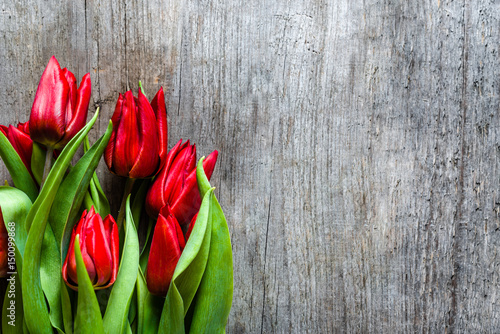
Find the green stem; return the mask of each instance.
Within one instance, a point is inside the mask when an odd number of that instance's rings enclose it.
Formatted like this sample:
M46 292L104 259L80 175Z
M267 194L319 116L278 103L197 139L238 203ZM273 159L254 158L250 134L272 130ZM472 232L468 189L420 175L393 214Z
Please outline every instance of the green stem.
M123 223L125 216L125 212L126 202L128 197L131 192L136 179L128 178L127 179L125 186L124 192L121 204L118 215L117 222L117 226L119 231L121 231Z
M42 188L48 175L48 174L50 171L52 163L52 158L54 149L50 147L47 147L47 149L46 154L42 180L40 185L40 189Z

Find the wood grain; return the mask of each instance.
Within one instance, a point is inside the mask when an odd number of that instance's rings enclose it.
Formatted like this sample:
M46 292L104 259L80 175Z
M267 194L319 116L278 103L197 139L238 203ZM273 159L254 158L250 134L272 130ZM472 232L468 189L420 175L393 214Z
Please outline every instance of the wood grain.
M89 71L93 80L92 111L99 105L102 111L99 122L92 131L92 140L102 134L112 113L119 92L136 88L141 79L149 98L163 85L167 98L170 147L181 138L196 142L200 157L217 148L221 155L212 180L229 224L233 245L235 290L227 333L327 333L331 332L388 333L410 332L493 333L500 332L500 197L500 157L499 80L500 4L496 0L437 0L407 1L387 0L243 1L233 0L75 1L67 2L51 1L4 2L0 7L0 124L27 121L39 77L52 53L79 78ZM124 180L109 174L103 162L97 172L116 212ZM2 165L0 178L9 178Z

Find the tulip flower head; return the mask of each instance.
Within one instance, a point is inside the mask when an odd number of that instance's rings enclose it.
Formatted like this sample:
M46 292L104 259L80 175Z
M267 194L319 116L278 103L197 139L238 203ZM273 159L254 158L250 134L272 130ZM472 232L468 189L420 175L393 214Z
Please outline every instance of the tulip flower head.
M98 215L92 206L90 212L84 211L80 220L74 228L72 234L69 249L62 270L63 279L70 288L77 290L78 282L76 266L76 261L74 253L74 244L76 235L79 235L81 252L88 273L94 289L103 289L112 285L115 281L117 276L119 261L119 251L118 228L112 216L108 215L103 221L99 214Z
M0 130L7 138L13 147L20 157L29 172L31 173L31 159L33 147L33 143L30 137L29 126L29 122L19 123L17 127L10 125L7 127L3 125L0 125Z
M91 92L91 82L89 73L84 74L79 89L76 84L76 79L72 72L65 68L61 69L56 57L52 56L40 80L32 108L29 123L30 135L33 140L54 149L61 149L85 126L87 115Z
M154 180L152 185L148 192L146 199L146 209L149 215L155 220L161 208L169 204L172 213L181 225L188 224L199 209L201 204L201 200L197 184L196 173L196 149L195 145L190 145L188 141L182 144L182 139L174 146L168 154L164 166ZM212 175L217 159L218 151L214 151L203 161L203 167L209 181Z
M8 235L3 218L2 212L0 207L0 278L5 277L7 276L8 268Z
M175 217L171 212L169 206L162 207L157 220L153 236L146 272L146 278L148 289L152 294L160 296L166 296L167 292L177 264L185 246L185 240L180 226Z
M147 178L156 174L167 153L167 120L163 90L161 87L151 103L151 105L140 89L137 98L133 96L132 91L128 91L124 95L120 94L112 117L113 129L110 140L105 151L105 161L110 171L118 175L131 178Z

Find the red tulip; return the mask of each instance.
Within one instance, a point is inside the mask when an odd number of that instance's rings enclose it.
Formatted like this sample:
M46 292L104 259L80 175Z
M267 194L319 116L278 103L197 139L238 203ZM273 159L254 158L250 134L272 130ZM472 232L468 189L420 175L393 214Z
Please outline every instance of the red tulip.
M170 211L169 207L166 206L162 208L157 220L153 236L146 272L146 278L148 289L152 294L160 296L166 296L167 292L177 264L185 245L185 241L180 226L175 217Z
M119 261L119 249L118 228L112 216L108 215L103 221L99 214L98 215L92 206L89 212L84 211L80 220L74 228L72 234L69 249L62 270L63 279L70 288L77 290L78 282L76 267L76 262L74 252L74 244L76 235L79 235L81 251L84 262L91 281L95 290L107 288L114 283L117 276Z
M0 129L7 138L20 157L29 172L31 173L31 160L33 145L33 143L30 137L29 126L29 122L19 123L18 124L17 128L11 125L7 127L3 125L0 125Z
M61 70L60 66L55 57L52 56L40 80L32 108L30 118L29 125L31 138L35 141L55 149L62 149L84 126L86 121L91 92L91 81L88 73L83 77L79 88L77 88L75 76L65 68Z
M0 277L5 277L7 276L8 268L8 233L4 222L2 212L0 208Z
M165 158L167 150L167 124L165 103L162 88L160 88L151 105L139 88L138 98L134 97L131 91L126 92L125 95L120 94L112 119L113 125L113 131L105 153L105 161L110 171L118 175L131 178L145 178L153 176L158 170L161 163Z
M149 215L155 220L160 210L164 205L169 205L173 214L181 225L188 224L192 218L198 211L201 204L201 200L197 184L196 173L196 149L195 145L190 145L188 141L183 144L181 139L172 149L168 154L165 163L148 192L146 199L146 209ZM218 151L214 151L203 161L203 167L208 178L210 180L218 155Z

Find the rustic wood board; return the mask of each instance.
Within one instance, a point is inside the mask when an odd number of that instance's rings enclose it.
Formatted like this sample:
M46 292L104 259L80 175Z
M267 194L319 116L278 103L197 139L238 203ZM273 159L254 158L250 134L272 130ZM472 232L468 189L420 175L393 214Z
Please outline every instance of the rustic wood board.
M467 333L500 331L500 173L499 64L500 2L493 0L443 0L401 1L391 0L247 1L221 0L193 1L4 1L0 7L0 124L27 121L40 75L52 54L79 77L90 71L93 83L93 110L100 105L102 114L91 134L94 141L105 130L119 92L136 88L140 78L150 98L161 85L166 89L170 147L181 138L196 142L200 157L216 149L221 153L212 182L227 216L233 246L235 290L227 333L304 333L351 332L374 333L425 332ZM116 212L124 180L109 174L102 161L97 172ZM1 180L9 177L3 164L0 170Z

